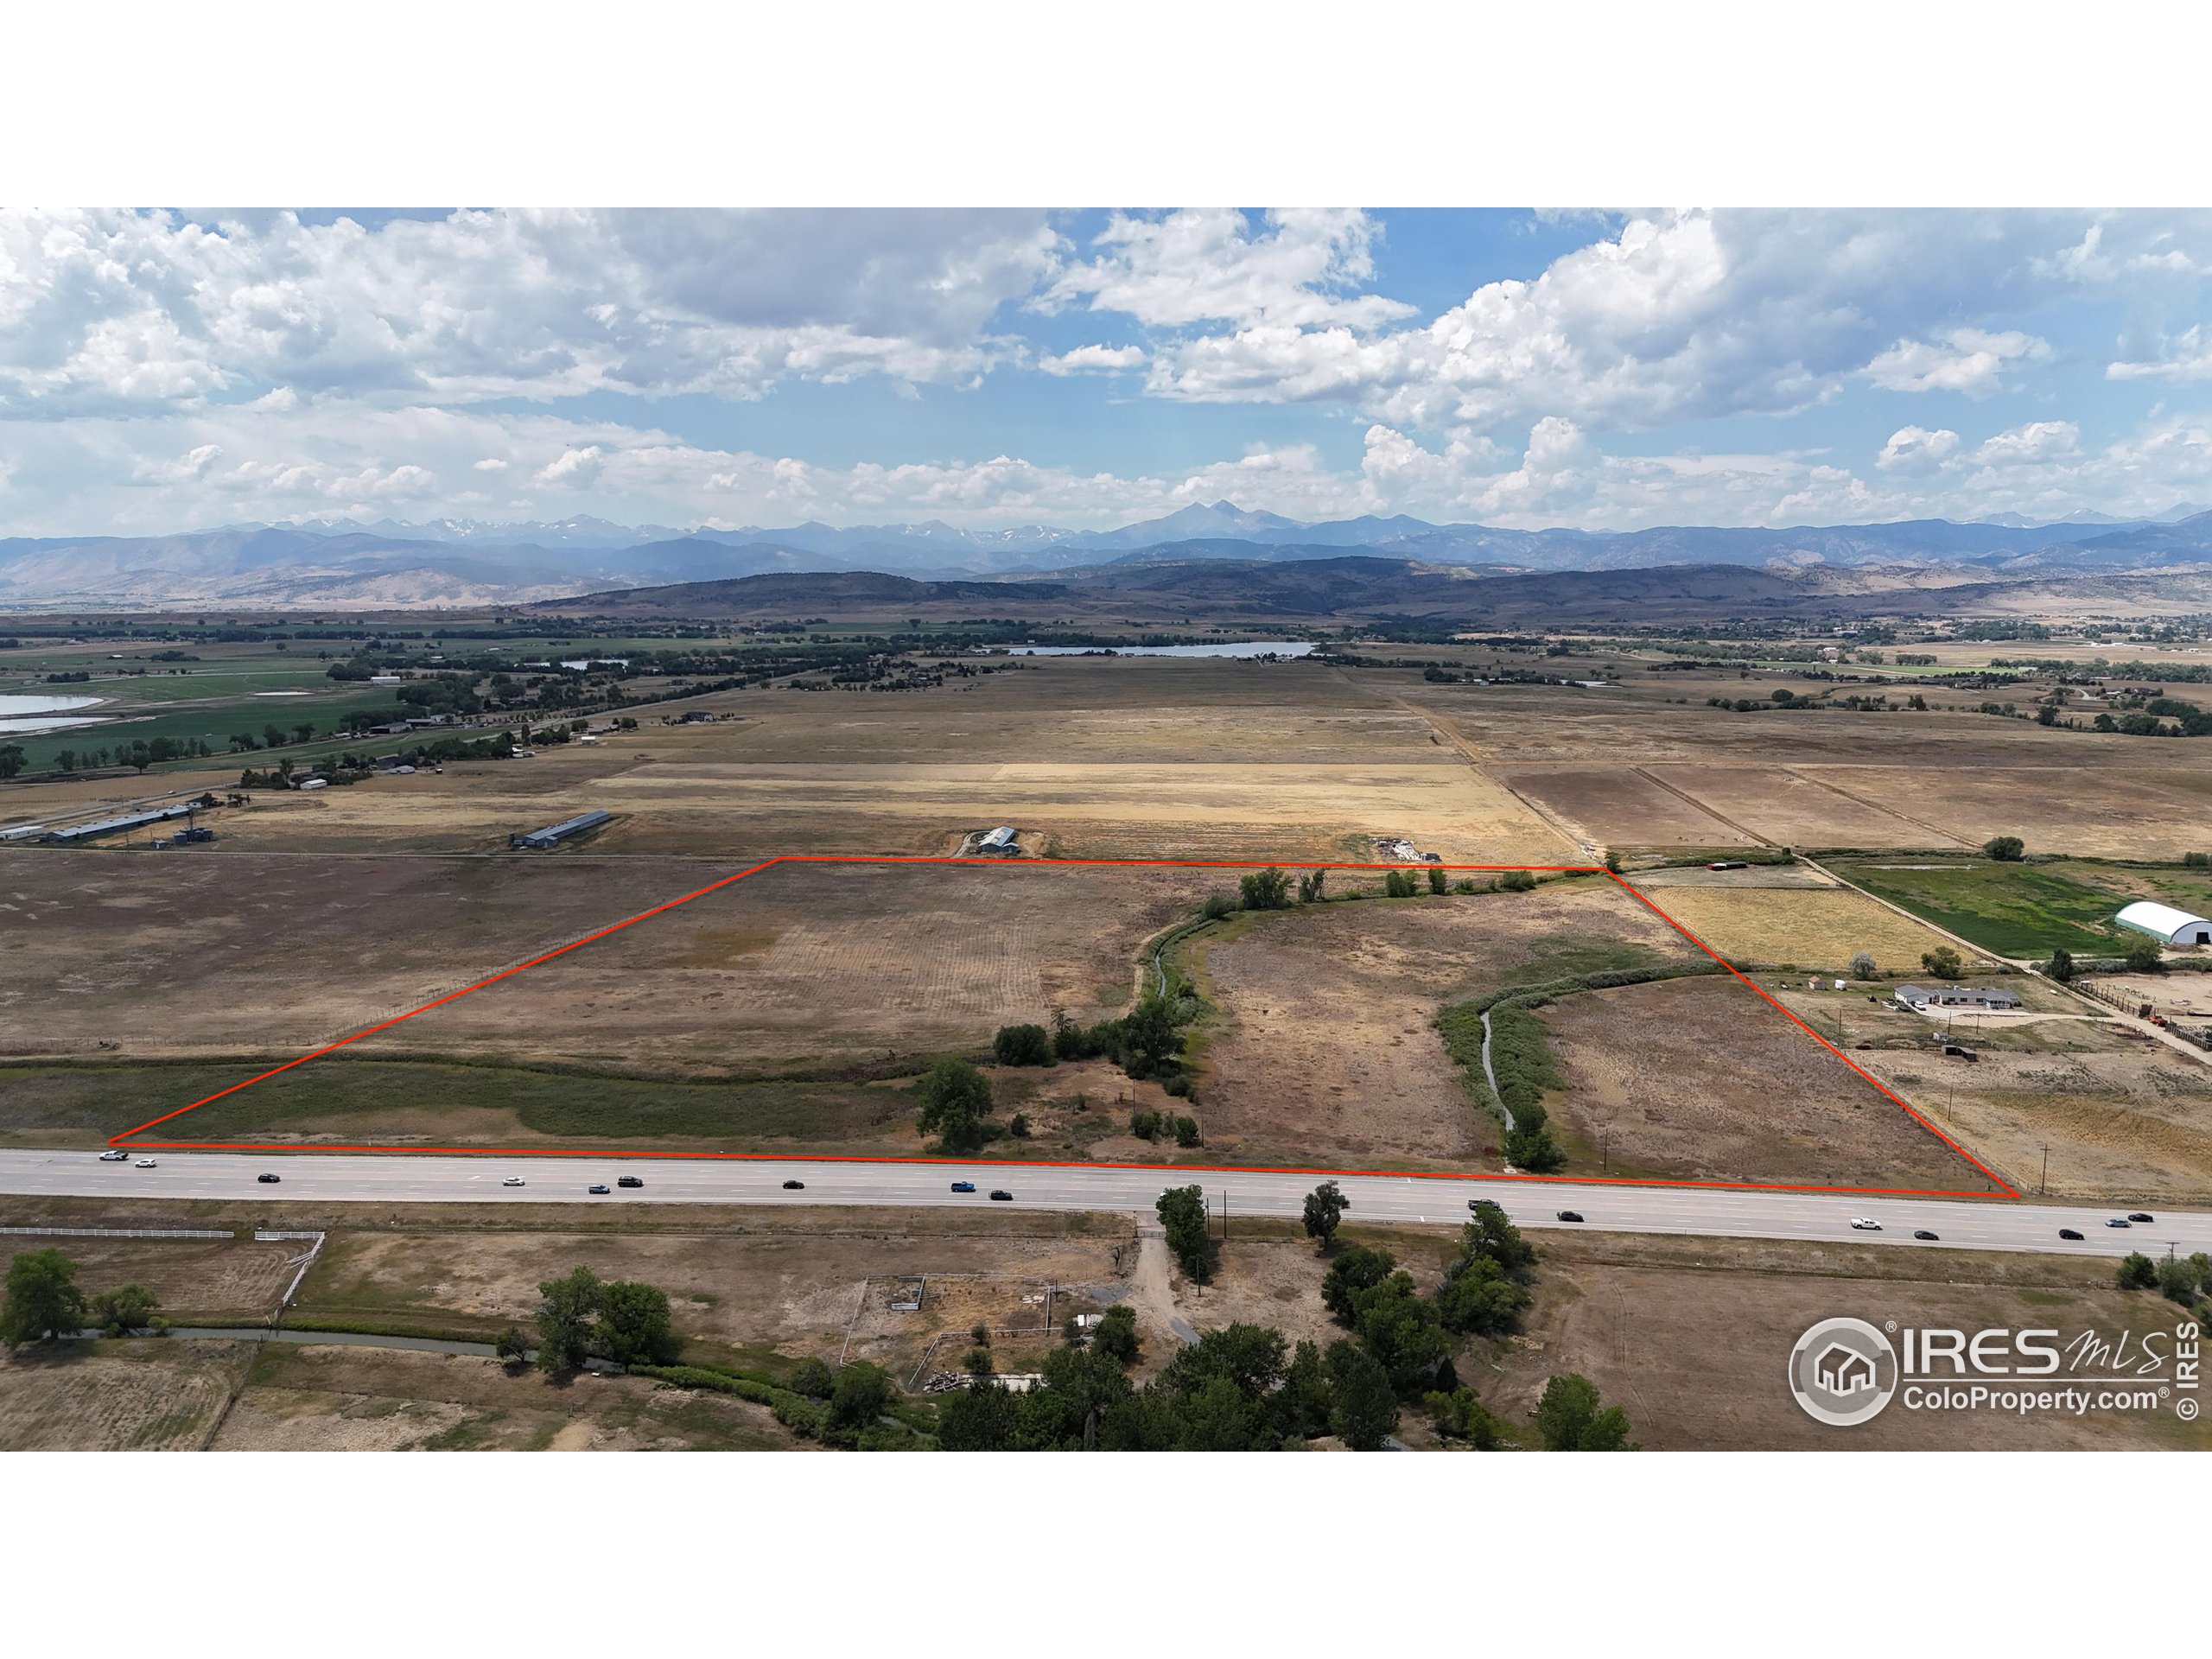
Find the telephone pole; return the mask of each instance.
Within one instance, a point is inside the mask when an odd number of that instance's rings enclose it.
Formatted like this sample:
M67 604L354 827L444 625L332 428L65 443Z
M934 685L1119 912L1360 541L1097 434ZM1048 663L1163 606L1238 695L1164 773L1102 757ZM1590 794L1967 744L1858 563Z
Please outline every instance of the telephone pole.
M2048 1143L2044 1143L2041 1147L2042 1156L2042 1171L2039 1176L2038 1187L2039 1196L2046 1192L2047 1185L2048 1160L2050 1147Z

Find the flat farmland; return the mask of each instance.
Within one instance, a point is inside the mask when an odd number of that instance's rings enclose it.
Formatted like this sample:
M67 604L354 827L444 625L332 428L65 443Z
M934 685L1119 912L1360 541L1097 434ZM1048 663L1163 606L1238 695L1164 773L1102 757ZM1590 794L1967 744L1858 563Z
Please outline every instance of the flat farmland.
M1685 884L1653 887L1651 900L1719 954L1735 960L1847 974L1853 956L1863 950L1874 956L1879 973L1909 976L1919 972L1921 955L1948 944L1944 938L1849 888Z
M1653 767L1654 776L1697 799L1719 817L1742 825L1770 843L1787 846L1913 847L1929 843L1928 829L1822 784L1816 774L1799 772L1784 766L1669 766Z
M2158 745L2154 775L2108 751L2088 764L1957 767L1842 766L1819 768L1812 775L1830 779L1855 795L1893 802L1897 810L1935 825L1960 842L1976 848L1993 836L2014 834L2024 839L2031 851L2065 851L2085 856L2172 861L2202 844L2212 810L2212 754L2199 761L2191 745L2182 742Z
M1655 782L1633 767L1624 766L1605 768L1507 769L1497 773L1501 783L1531 798L1581 830L1586 837L1600 847L1643 848L1722 847L1749 842L1751 838Z
M1477 1384L1489 1407L1516 1423L1526 1422L1550 1376L1576 1370L1596 1382L1605 1402L1624 1408L1636 1440L1648 1450L1922 1450L2202 1449L2212 1446L2212 1428L2180 1421L2169 1411L2013 1414L1907 1410L1899 1400L1866 1425L1839 1429L1815 1422L1797 1406L1785 1380L1785 1361L1801 1334L1818 1319L1840 1315L1925 1328L2057 1328L2062 1344L2082 1333L2171 1328L2177 1310L2152 1295L2116 1291L2109 1266L2041 1257L1996 1257L1944 1251L1940 1266L1893 1250L1590 1236L1544 1243L1537 1292L1521 1339L1501 1346L1494 1375Z
M1047 1020L1055 1007L1093 1020L1131 990L1141 944L1233 874L976 861L923 866L793 862L775 867L413 1020L360 1046L364 1054L422 1051L603 1061L651 1059L662 1066L769 1071L984 1047L1001 1024Z
M1715 976L1565 995L1538 1011L1551 1036L1564 1088L1547 1097L1554 1122L1564 1122L1569 1152L1602 1147L1602 1161L1615 1172L1704 1180L1985 1192L1990 1185L1967 1161L1828 1051L1732 978Z
M150 1338L29 1346L0 1355L0 1451L105 1450L198 1450L203 1446L252 1359L251 1344Z
M1479 1165L1495 1168L1498 1125L1473 1105L1433 1022L1440 1007L1510 985L1599 968L1690 962L1694 950L1673 929L1610 884L1544 885L1533 893L1344 902L1242 918L1217 939L1198 935L1184 957L1219 1019L1202 1033L1201 1122L1213 1151L1244 1160L1365 1166Z
M1043 658L920 692L881 695L753 690L687 699L667 712L715 712L713 723L664 724L651 707L636 711L640 728L589 745L547 746L529 760L448 764L442 773L383 778L308 794L265 792L215 818L226 850L476 852L504 848L507 836L593 807L619 815L592 844L606 852L757 857L796 849L918 854L950 851L966 830L1015 822L1030 842L1079 856L1212 855L1313 859L1338 857L1370 833L1401 833L1467 862L1554 861L1571 849L1554 829L1440 739L1421 715L1321 665L1136 659ZM157 771L142 779L31 785L10 795L23 816L155 794L188 780ZM221 790L237 773L201 769L188 781Z

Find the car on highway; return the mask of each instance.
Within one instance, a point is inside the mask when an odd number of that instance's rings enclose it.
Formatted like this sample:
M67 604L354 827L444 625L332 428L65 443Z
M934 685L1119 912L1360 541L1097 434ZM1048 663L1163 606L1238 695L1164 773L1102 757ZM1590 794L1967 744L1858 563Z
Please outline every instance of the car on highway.
M1571 1210L1562 1210L1556 1212L1556 1220L1564 1223L1582 1223L1585 1219L1580 1212Z
M960 1180L952 1182L950 1187L950 1192L960 1193L974 1193L977 1189L972 1181Z
M588 1193L593 1195L607 1195L612 1191L608 1185L603 1183L596 1183L588 1186Z
M524 1178L518 1176L510 1176L502 1181L502 1185L507 1187L521 1187L526 1185Z
M1010 1191L1001 1189L993 1189L988 1195L990 1200L998 1201L1012 1201L1014 1197Z
M129 1153L121 1149L110 1149L100 1154L98 1160L105 1162L122 1162L129 1160Z
M803 1181L795 1179L785 1180L782 1184L783 1190L804 1190L804 1185Z
M627 1189L641 1189L644 1185L641 1178L632 1175L625 1175L618 1178L616 1185Z
M2063 1228L2058 1230L2059 1239L2077 1242L2083 1242L2083 1235L2078 1230L2069 1228Z
M157 1161L151 1158L142 1158L136 1160L135 1167L144 1169L149 1169L157 1167Z
M263 1173L257 1177L257 1181L260 1184L278 1184L282 1178L275 1173Z
M1851 1228L1857 1230L1882 1230L1881 1223L1870 1217L1854 1217L1850 1222Z
M2131 1223L2149 1224L2155 1222L2155 1217L2149 1212L2137 1211L2130 1213L2127 1218Z
M2130 1227L2132 1224L2128 1219L2122 1217L2111 1217L2107 1219L2104 1224L2109 1228L2125 1229Z
M1939 1236L1933 1231L1923 1229L1915 1230L1912 1236L1916 1240L1925 1242L1939 1242Z

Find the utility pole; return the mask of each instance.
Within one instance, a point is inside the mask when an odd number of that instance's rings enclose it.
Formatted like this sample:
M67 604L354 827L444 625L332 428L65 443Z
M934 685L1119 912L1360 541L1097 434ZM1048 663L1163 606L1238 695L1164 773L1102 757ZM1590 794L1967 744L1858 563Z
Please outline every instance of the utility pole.
M2050 1148L2049 1143L2044 1143L2041 1147L2042 1156L2042 1171L2039 1176L2038 1189L2039 1195L2044 1193L2047 1189L2048 1158Z

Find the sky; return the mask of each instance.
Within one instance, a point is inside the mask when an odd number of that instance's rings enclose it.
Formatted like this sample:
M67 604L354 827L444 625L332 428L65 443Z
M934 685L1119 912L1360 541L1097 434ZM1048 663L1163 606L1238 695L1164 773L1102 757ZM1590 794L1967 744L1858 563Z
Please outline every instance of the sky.
M1525 528L1865 523L1912 518L2152 516L2212 499L2212 213L2066 211L938 210L177 210L0 211L0 535L160 534L250 522L605 519L683 527L909 522L1108 528L1219 499L1306 520L1389 513Z

